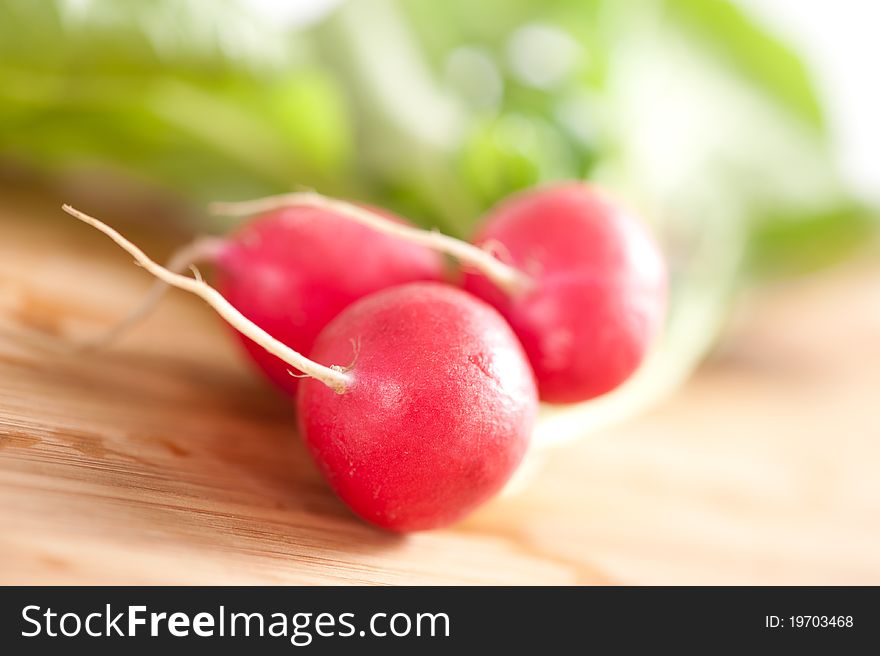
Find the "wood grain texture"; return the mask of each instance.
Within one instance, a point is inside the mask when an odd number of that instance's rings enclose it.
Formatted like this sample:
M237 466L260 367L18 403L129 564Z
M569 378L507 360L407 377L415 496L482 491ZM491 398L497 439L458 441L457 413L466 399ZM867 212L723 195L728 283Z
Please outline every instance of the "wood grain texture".
M861 263L818 278L767 290L749 301L720 352L675 398L641 418L546 455L526 487L493 502L453 529L404 537L381 533L355 520L324 486L295 435L292 409L249 369L226 330L198 300L173 293L155 315L108 352L93 356L52 355L32 344L34 333L69 339L97 332L130 309L147 287L149 278L105 239L58 213L36 217L7 207L0 216L0 583L213 583L217 584L330 583L524 584L599 583L880 583L880 266ZM147 242L150 252L163 255L168 247Z

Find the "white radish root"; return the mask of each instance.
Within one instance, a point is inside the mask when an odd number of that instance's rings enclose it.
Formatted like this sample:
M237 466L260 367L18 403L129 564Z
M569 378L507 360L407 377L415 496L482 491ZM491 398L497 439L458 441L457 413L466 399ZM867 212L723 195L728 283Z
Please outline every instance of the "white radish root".
M484 275L502 290L511 295L519 294L531 287L531 279L523 272L500 261L490 252L467 242L437 232L400 224L355 204L327 197L315 192L306 191L289 193L241 202L216 202L209 206L210 211L218 215L239 216L250 215L298 205L331 211L377 231L447 254L472 267Z
M352 382L351 375L341 366L324 366L311 360L274 338L243 315L215 289L200 279L193 279L174 272L156 263L135 245L114 229L97 219L77 210L69 205L62 205L65 212L102 232L133 257L138 264L164 283L191 293L203 299L226 321L244 335L295 369L323 383L338 393L344 393Z
M74 341L64 337L47 334L21 326L0 317L0 326L7 329L7 334L15 334L16 342L34 350L58 356L77 356L101 350L109 346L148 315L158 303L169 285L163 281L157 280L141 303L124 318L98 336ZM196 262L213 259L225 242L220 239L209 237L200 237L175 252L164 267L176 273L193 267Z
M140 322L154 309L170 286L163 280L157 279L141 303L124 318L101 335L77 346L77 350L84 352L100 350L107 347ZM188 268L192 268L197 262L212 260L226 242L222 239L210 237L199 237L174 253L165 265L166 269L174 273L180 273Z

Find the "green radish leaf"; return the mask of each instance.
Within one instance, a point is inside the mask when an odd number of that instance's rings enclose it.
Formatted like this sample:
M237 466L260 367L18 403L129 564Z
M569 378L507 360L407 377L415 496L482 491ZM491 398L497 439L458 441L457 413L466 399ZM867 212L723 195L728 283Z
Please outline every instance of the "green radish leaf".
M825 126L822 108L805 66L796 53L780 40L763 29L729 0L666 0L667 16L702 40L707 49L715 52L742 75L760 87L764 93L773 98L788 110L818 130L822 130Z
M817 270L844 259L866 243L875 235L880 217L876 212L861 205L850 202L843 203L809 213L785 214L766 217L755 226L750 237L748 269L750 275L759 277L801 274Z

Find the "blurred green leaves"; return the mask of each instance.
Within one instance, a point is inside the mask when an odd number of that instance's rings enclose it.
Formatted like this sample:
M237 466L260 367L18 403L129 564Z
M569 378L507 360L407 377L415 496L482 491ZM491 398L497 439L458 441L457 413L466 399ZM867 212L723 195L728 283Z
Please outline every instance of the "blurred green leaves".
M703 42L708 49L714 50L741 74L793 114L819 129L824 127L823 113L805 66L796 54L777 38L761 29L728 0L667 0L666 6L669 17Z
M867 242L874 234L878 218L875 211L856 203L848 203L795 214L771 216L757 226L752 237L752 247L749 252L749 272L759 277L797 274L817 270L841 260L855 249Z
M116 167L138 177L154 180L199 203L222 194L264 194L301 183L338 191L352 150L351 120L332 74L308 61L308 50L279 28L248 13L238 2L194 3L172 0L142 3L95 0L88 2L36 2L5 0L0 5L0 152L51 170L82 166Z
M515 190L558 178L593 178L616 189L655 222L683 272L699 259L692 250L717 235L742 247L742 265L756 271L809 268L824 245L838 257L865 237L873 225L839 180L829 155L821 106L799 56L727 0L445 0L361 0L345 3L323 23L301 31L252 8L246 0L122 2L115 0L0 0L0 154L52 171L88 166L110 167L165 186L197 205L211 198L242 198L306 186L387 205L420 221L465 236L484 209ZM773 269L757 262L789 262Z

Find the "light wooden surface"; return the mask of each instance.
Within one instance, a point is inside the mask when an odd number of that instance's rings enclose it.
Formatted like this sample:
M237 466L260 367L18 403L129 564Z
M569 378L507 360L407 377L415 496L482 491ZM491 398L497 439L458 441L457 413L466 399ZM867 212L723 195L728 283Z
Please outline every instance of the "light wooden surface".
M49 355L24 343L25 332L69 336L92 334L129 309L148 286L147 276L103 238L60 214L33 220L8 207L0 210L0 561L1 583L430 583L620 584L639 583L880 583L880 267L861 262L822 277L768 289L745 303L723 348L678 395L645 416L552 453L523 491L492 502L462 524L448 530L402 537L379 532L356 521L325 487L296 437L291 409L248 369L227 332L199 301L173 293L157 314L108 353L86 357Z

